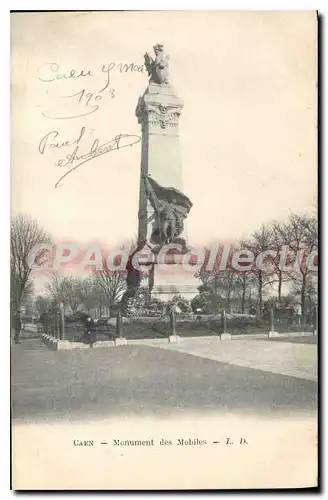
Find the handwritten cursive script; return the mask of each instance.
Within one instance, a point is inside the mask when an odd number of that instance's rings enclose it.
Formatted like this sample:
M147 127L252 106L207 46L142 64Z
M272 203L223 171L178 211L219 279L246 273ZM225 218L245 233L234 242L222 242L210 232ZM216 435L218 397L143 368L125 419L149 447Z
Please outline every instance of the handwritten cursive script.
M40 154L44 154L45 150L48 148L52 149L53 148L60 148L74 145L79 144L81 140L85 133L85 127L82 127L76 140L72 141L67 140L61 141L55 141L60 133L55 130L48 132L40 141L38 146L38 150Z
M66 74L63 72L59 72L60 68L58 64L53 62L54 63L46 63L40 66L37 71L42 76L38 76L39 80L47 83L62 79L81 78L79 77L93 76L90 70L85 71L83 70L77 71L74 69L70 69Z
M37 70L39 80L45 83L49 83L60 80L75 79L86 77L93 77L98 72L94 72L90 69L86 70L82 69L82 70L71 69L64 71L62 71L58 63L54 62L42 64ZM110 79L110 74L112 70L117 69L121 73L136 73L145 74L145 65L138 65L134 63L116 63L112 61L106 65L104 63L101 67L101 73L106 73L106 86L101 90L104 90L109 85Z
M80 151L80 141L85 131L83 126L78 137L74 142L65 141L57 143L48 142L50 137L57 137L58 133L57 131L51 131L42 138L39 144L39 150L40 154L44 153L47 147L62 147L75 145L74 150L70 153L56 161L55 166L60 167L64 167L71 166L67 172L59 178L55 185L55 189L62 186L61 181L74 171L86 163L96 158L112 151L121 149L139 143L142 137L131 134L118 134L112 139L101 144L98 138L94 140L93 144L88 152L81 154Z
M107 64L103 64L99 67L94 69L77 69L72 68L63 70L57 62L44 63L37 68L38 79L44 84L49 87L54 85L58 88L64 88L74 80L79 82L83 82L83 88L76 92L66 95L59 96L61 98L68 99L70 104L73 104L73 113L60 112L57 109L43 110L42 114L45 118L53 120L69 120L88 116L97 112L100 108L100 103L116 98L116 86L110 86L112 78L112 72L114 71L120 74L134 73L145 74L145 69L144 65L138 65L134 63L117 63L112 61ZM90 90L89 84L92 85Z

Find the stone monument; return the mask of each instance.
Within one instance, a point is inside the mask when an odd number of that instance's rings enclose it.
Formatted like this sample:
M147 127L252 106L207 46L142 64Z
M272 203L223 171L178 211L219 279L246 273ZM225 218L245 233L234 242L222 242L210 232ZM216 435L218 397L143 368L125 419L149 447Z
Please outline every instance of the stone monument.
M150 249L155 257L155 262L149 273L149 287L152 295L163 300L169 300L175 293L181 293L191 299L196 293L198 282L193 275L188 277L182 272L181 259L188 251L185 230L185 221L192 207L192 201L183 193L182 178L182 170L179 140L179 120L183 107L183 101L177 94L170 82L169 69L169 56L165 53L163 45L158 44L154 47L154 58L147 53L144 55L146 68L149 76L149 84L143 95L139 99L136 109L136 116L141 126L142 135L138 225L138 240L137 251L146 248ZM160 251L167 245L174 246L177 250L170 251L169 259L171 263L161 275L159 271L159 263L155 256L160 255ZM140 277L130 265L130 277L128 272L128 288L132 297L140 282Z

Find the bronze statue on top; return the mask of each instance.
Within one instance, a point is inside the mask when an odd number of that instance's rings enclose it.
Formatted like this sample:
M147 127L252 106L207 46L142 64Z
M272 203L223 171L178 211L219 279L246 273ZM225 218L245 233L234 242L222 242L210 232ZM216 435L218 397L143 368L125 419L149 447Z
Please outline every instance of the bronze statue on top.
M168 77L168 67L169 55L165 54L163 49L163 45L157 44L154 47L153 46L156 58L152 58L147 52L144 56L146 69L150 78L149 81L150 83L163 84L169 84Z

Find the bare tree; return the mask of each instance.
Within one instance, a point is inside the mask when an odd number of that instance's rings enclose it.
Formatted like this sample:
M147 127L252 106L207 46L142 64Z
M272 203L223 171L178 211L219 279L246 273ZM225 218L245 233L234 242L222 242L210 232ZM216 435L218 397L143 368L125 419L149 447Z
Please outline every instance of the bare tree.
M281 222L274 221L271 226L272 230L271 235L270 249L277 253L275 255L269 256L269 260L272 264L274 270L273 275L276 276L276 280L272 279L272 283L277 282L278 301L281 302L282 296L282 286L284 282L290 281L290 276L284 267L282 267L280 262L281 252L283 247L288 239L286 232L286 225ZM285 266L286 265L290 264L290 256L287 254Z
M216 290L219 290L221 296L224 300L226 309L230 312L231 308L231 299L236 295L236 291L237 273L233 268L229 266L226 270L218 272L213 280L216 284Z
M220 271L217 260L211 269L207 271L207 266L209 258L209 252L205 251L206 258L202 267L195 275L203 283L199 288L200 293L205 292L210 292L214 295L224 298L229 309L231 297L238 297L241 301L241 309L243 313L247 297L254 296L254 289L256 285L257 307L258 316L263 312L263 300L269 288L277 284L278 300L282 303L283 283L288 282L293 286L295 295L299 297L303 316L305 318L306 309L312 310L317 301L317 276L313 268L309 268L307 260L310 254L318 249L318 237L317 218L312 215L298 215L292 214L287 223L277 222L262 226L259 230L254 232L249 240L242 240L235 250L250 250L254 256L255 262L250 270L240 271L233 270L231 254L227 261L227 266L224 271ZM291 250L287 254L282 268L284 257L281 253L284 245ZM299 265L295 267L295 260L300 260Z
M248 242L245 242L245 248L252 251L256 259L261 254L266 251L270 249L271 240L272 236L272 230L270 226L262 225L259 230L254 232ZM258 315L262 314L263 305L263 301L264 287L273 282L272 277L272 273L263 270L262 265L261 268L258 264L254 264L251 272L256 280L257 284L258 304Z
M38 313L40 315L48 312L51 306L51 302L50 298L46 296L38 295L35 300L35 306L36 310Z
M81 302L87 310L88 314L90 313L90 310L98 305L97 303L99 298L99 294L97 288L97 284L95 278L87 277L88 278L81 279L75 283L75 292L78 298L79 297Z
M223 296L230 301L232 290L233 277L233 273L229 272L231 271L229 264L225 270L220 270L219 265L220 257L224 248L222 247L220 252L218 252L215 261L209 270L207 269L208 265L208 261L210 254L209 250L205 248L204 250L205 254L204 262L200 269L195 273L195 277L197 277L203 283L199 288L201 292L204 291L209 291L215 295Z
M244 314L246 300L250 298L254 289L254 285L255 279L252 273L239 271L235 270L232 264L233 253L238 250L237 246L232 253L228 256L226 268L224 270L220 270L219 265L221 255L222 257L223 246L218 254L215 262L210 270L207 270L209 251L205 249L205 262L195 276L201 280L202 284L199 288L200 293L208 291L216 295L225 303L225 307L229 310L231 309L231 299L236 298L241 300L241 309ZM242 241L239 246L240 249L246 249L246 243Z
M14 315L19 315L21 303L23 297L24 291L28 292L29 280L32 268L28 260L31 253L37 245L51 243L50 235L40 226L38 221L27 215L20 214L13 217L11 223L11 308ZM47 250L42 248L36 253L35 262L39 265L43 264L47 258Z
M202 283L199 288L200 292L202 291L206 291L210 286L212 282L213 278L213 271L206 271L203 265L195 274L195 277L199 279Z
M247 300L250 306L252 298L256 297L257 287L257 281L252 272L250 271L240 271L236 273L236 279L234 285L234 296L240 298L241 309L241 313L244 314Z
M25 316L33 316L34 310L34 284L32 280L28 280L28 281L24 289L21 300L21 305L25 310Z
M307 259L310 254L318 249L318 237L317 222L316 218L312 216L291 214L287 223L279 226L280 236L284 244L289 246L293 253L294 261L294 266L288 272L289 278L291 279L293 286L300 296L302 318L304 322L306 311L306 298L308 287L311 277L315 274L313 270L308 267L307 263Z
M54 276L44 285L53 304L54 304L58 307L62 302L65 307L69 306L74 314L81 303L81 298L77 290L78 290L77 279L72 277L66 277Z
M98 271L94 271L94 274L97 284L103 292L107 300L109 309L120 299L124 292L126 288L126 272L118 270L110 270L107 266L106 259L103 259L103 266L102 270Z

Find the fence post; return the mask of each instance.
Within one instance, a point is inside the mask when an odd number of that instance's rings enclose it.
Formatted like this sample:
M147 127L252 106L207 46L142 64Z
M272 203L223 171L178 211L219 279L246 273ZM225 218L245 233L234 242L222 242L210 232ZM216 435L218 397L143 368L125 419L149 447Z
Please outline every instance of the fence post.
M226 312L224 308L221 312L221 319L222 333L227 333L227 325Z
M180 337L176 332L176 314L175 307L174 305L171 309L169 314L170 328L169 343L172 343L180 341Z
M222 332L220 336L220 339L223 340L227 340L231 339L231 334L227 332L227 320L226 313L225 309L222 309L221 314L221 322Z
M269 321L270 319L269 327L269 331L274 331L274 310L272 307L270 310L270 316Z
M56 320L57 326L57 335L56 335L59 340L60 338L61 329L60 326L61 314L59 310L56 315L57 321Z
M174 308L170 311L170 325L171 335L176 335L176 316Z
M279 336L279 333L275 331L275 327L274 322L275 324L274 317L274 307L271 307L269 313L269 330L268 337L275 337Z
M64 304L62 303L61 302L60 307L61 322L60 335L60 340L66 340L65 337L65 323L64 308Z
M117 314L116 321L116 335L118 338L122 338L122 317L121 310L119 309Z
M122 318L122 312L120 308L119 309L116 318L116 334L117 336L115 340L115 346L122 346L127 345L127 339L123 337L122 325L123 321Z

